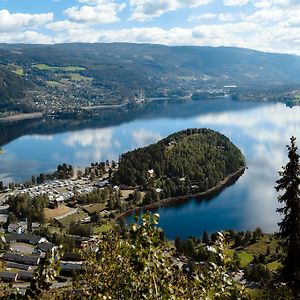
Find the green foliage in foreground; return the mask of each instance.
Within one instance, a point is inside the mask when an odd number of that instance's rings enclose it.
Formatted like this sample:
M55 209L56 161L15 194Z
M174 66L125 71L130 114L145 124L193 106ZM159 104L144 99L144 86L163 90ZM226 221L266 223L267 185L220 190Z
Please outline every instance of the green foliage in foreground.
M220 133L207 129L188 129L171 135L155 144L126 153L121 156L119 167L113 178L114 183L118 184L122 183L131 186L140 185L146 187L160 187L162 190L162 197L185 195L190 193L192 188L194 192L201 192L213 187L226 177L235 172L245 164L243 155L239 149L231 143L229 139ZM148 173L153 169L154 175Z
M218 255L218 264L209 263L205 266L195 265L189 265L189 271L185 271L177 266L172 255L172 251L162 237L162 231L156 227L159 215L143 215L141 225L133 224L126 233L124 238L115 230L98 244L99 249L98 253L89 252L86 266L86 273L75 281L74 288L77 293L68 293L69 298L78 299L86 298L93 299L191 299L245 299L245 293L241 286L234 282L226 272L231 261L224 253L225 238L221 232L215 245L208 249Z

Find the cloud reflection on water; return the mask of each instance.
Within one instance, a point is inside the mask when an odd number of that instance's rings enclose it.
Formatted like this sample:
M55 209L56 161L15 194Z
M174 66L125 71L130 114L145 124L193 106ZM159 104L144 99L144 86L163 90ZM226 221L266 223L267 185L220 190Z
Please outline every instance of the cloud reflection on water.
M114 128L105 128L101 129L88 129L76 132L69 133L62 143L72 148L76 148L74 155L75 159L79 162L94 162L109 159L115 159L117 155L115 152L116 148L120 148L120 141L113 139Z
M161 135L152 131L150 131L146 129L140 129L132 131L132 135L134 140L133 148L139 147L143 147L156 142L161 139Z
M289 138L293 135L299 138L300 128L300 107L289 108L280 103L275 105L237 112L225 112L218 114L208 114L197 117L197 123L201 126L212 127L225 133L229 127L230 130L229 136L237 145L241 147L247 159L247 165L249 168L239 182L238 187L245 191L244 207L242 211L244 215L241 219L244 228L251 228L256 223L267 231L272 231L277 228L275 224L279 221L280 217L276 212L278 205L277 200L277 194L274 187L278 178L278 172L287 160L287 152L285 145L289 142Z

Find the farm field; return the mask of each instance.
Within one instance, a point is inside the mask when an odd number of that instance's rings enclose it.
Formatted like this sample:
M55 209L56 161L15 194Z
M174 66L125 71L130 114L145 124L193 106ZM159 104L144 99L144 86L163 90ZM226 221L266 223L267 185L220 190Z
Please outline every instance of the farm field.
M34 64L33 67L35 67L42 71L62 71L69 72L80 71L85 70L85 68L78 66L50 66L46 64Z
M60 85L60 83L56 81L50 80L45 82L47 83L47 85L51 87L59 87Z
M93 78L80 75L82 74L74 73L69 73L68 76L69 76L71 81L92 81L93 79Z

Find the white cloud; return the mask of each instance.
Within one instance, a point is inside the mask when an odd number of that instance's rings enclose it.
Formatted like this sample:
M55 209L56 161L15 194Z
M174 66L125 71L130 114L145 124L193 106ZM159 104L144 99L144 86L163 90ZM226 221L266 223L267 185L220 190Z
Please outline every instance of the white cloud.
M27 28L31 28L34 29L44 25L52 21L53 19L53 13L37 14L12 13L11 14L8 10L2 9L4 10L0 10L0 32L14 32L19 30L23 30Z
M224 5L227 6L243 6L249 3L251 1L249 0L223 0Z
M154 0L156 1L150 0L130 0L129 2L132 9L133 7L133 12L129 20L136 21L147 21L152 19L158 17L167 12L174 11L181 8L186 7L198 7L206 5L212 2L214 0Z
M220 13L218 16L219 20L223 22L230 22L234 21L240 17L240 15L232 13Z
M89 27L88 24L82 23L72 22L68 20L63 20L65 21L59 21L48 24L46 27L47 28L54 31L58 32L62 31L77 30L85 29Z
M203 14L193 14L188 17L188 21L190 22L206 20L213 19L215 19L218 15L214 13L207 13Z
M0 32L0 41L4 43L19 43L38 44L52 44L54 40L50 37L44 34L34 31L26 31L24 32L10 32L10 34Z
M126 3L117 3L113 1L109 0L80 0L78 2L88 4L81 6L74 6L69 8L64 11L64 13L71 21L92 23L103 24L115 23L115 22L119 21L118 14L120 12L126 7Z
M264 51L300 54L300 5L298 0L249 0L247 6L233 9L229 7L217 13L206 9L206 13L193 13L187 20L191 22L197 22L202 25L181 26L166 28L156 26L150 27L140 27L136 25L130 28L112 29L100 27L99 24L117 22L119 11L124 10L126 0L78 0L77 5L65 10L68 19L53 22L53 14L13 14L6 10L0 10L0 42L15 43L48 43L71 42L121 42L154 43L169 45L222 46L233 46L251 48ZM190 8L208 4L215 0L129 0L131 11L123 12L131 14L132 20L145 21L160 16L166 12L183 8ZM223 0L226 5L242 5L246 0L239 1L235 0ZM53 32L44 31L45 28Z

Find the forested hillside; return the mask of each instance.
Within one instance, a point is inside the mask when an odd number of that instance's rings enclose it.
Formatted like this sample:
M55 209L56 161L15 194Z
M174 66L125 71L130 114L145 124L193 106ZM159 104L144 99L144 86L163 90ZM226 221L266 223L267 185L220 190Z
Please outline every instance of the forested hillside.
M26 89L31 85L22 78L4 67L0 67L0 110L13 110L18 109L18 103L20 103L20 99L24 98L24 93ZM25 104L22 106L25 108ZM16 101L11 100L15 99Z
M236 80L244 83L246 79L259 84L259 80L270 83L280 81L294 81L300 78L300 60L297 56L267 53L246 49L223 47L194 47L190 46L180 47L170 47L161 45L139 44L120 43L104 44L86 44L73 44L39 45L8 45L2 44L0 47L0 59L1 63L18 63L24 65L30 65L36 63L45 63L51 65L82 65L88 69L97 72L103 69L107 69L108 74L116 74L118 80L118 69L112 68L115 66L128 71L137 72L143 72L148 75L173 73L175 76L186 75L201 75L205 74L214 77L224 78L230 75Z
M176 196L190 193L192 188L198 192L204 191L212 187L229 175L235 172L245 164L243 156L239 149L231 143L229 139L220 133L207 129L189 129L171 135L155 144L126 153L121 156L118 170L114 176L113 181L117 184L123 183L132 186L140 185L145 187L149 186L162 189L163 193L163 197Z

